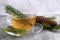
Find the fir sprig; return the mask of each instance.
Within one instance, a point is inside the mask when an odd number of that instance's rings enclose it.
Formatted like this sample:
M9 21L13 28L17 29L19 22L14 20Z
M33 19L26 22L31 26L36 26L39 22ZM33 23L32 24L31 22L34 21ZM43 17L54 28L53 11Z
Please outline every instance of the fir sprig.
M56 19L56 17L54 16L52 16L48 18L52 19Z
M44 29L51 29L51 25L47 23L42 23Z
M13 26L9 26L4 29L6 31L15 33L20 34L26 34L27 32L27 30L22 28L13 28Z
M58 24L58 25L53 28L55 29L60 29L60 24Z
M25 17L26 15L21 12L13 7L9 5L6 5L5 8L6 12L14 16Z

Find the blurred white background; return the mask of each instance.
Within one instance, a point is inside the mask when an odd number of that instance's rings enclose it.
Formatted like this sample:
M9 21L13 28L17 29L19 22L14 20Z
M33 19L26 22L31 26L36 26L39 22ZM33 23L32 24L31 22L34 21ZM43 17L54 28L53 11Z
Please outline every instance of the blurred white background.
M0 15L7 15L7 13L5 13L4 6L4 5L9 4L15 7L21 11L23 12L28 11L34 12L36 15L45 15L56 14L60 14L60 0L0 0Z

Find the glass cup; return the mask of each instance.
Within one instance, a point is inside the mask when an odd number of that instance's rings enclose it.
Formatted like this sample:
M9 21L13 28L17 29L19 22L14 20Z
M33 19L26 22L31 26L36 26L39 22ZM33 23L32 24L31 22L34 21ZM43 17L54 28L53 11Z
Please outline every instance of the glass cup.
M34 26L36 19L36 15L34 14L25 14L26 16L27 17L23 18L16 16L10 16L8 20L11 25L15 28L19 28L22 29L20 28L27 30L28 31L32 30L32 29Z

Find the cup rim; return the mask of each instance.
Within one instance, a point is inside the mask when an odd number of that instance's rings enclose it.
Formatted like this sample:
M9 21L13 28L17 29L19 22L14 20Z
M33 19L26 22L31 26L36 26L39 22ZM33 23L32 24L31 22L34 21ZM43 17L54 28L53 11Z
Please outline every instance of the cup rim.
M11 16L12 19L17 19L15 18L22 19L31 19L29 18L22 18L18 16ZM32 15L34 16L30 18L32 18L36 17L36 15Z

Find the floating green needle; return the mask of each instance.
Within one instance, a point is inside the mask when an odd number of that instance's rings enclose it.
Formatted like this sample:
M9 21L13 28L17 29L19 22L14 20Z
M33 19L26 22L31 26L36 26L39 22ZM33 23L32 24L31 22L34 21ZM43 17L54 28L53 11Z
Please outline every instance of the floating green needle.
M15 33L20 34L26 34L27 32L28 31L22 28L14 28L11 26L9 26L4 29L6 31Z
M9 5L6 5L5 8L6 12L14 16L22 17L26 17L26 15L21 12L13 7Z

